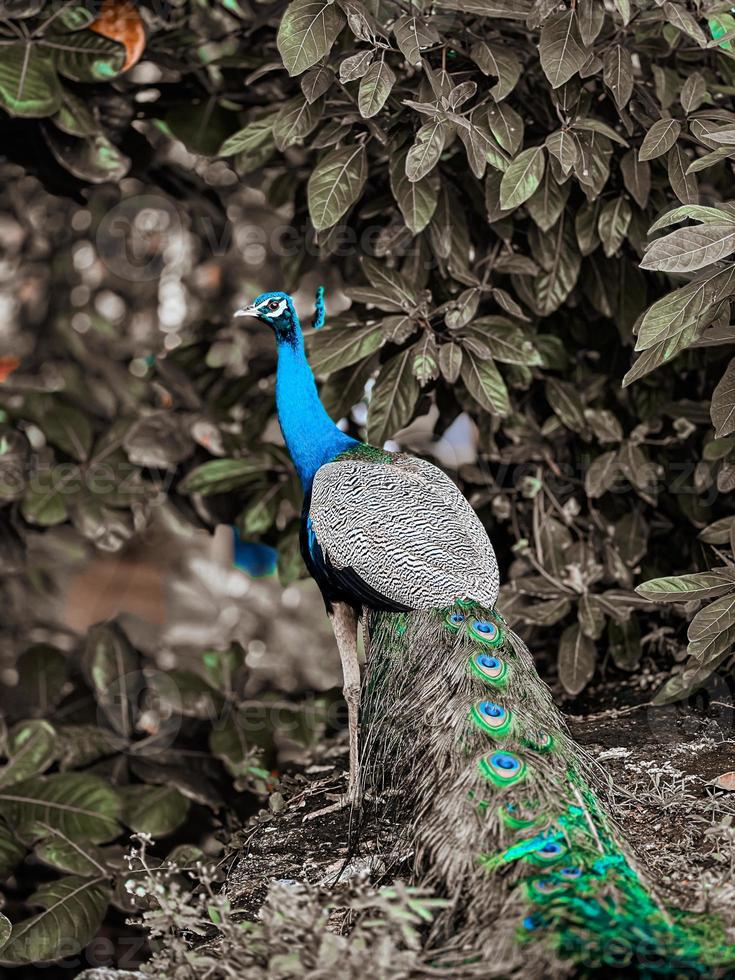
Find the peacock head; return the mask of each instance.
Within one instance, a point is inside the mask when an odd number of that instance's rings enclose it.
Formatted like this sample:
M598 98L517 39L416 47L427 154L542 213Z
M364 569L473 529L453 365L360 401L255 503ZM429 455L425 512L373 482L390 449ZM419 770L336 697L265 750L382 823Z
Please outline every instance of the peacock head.
M288 294L281 292L265 292L258 296L250 305L236 311L235 316L252 316L271 326L274 330L278 343L295 343L299 333L300 325L292 299Z

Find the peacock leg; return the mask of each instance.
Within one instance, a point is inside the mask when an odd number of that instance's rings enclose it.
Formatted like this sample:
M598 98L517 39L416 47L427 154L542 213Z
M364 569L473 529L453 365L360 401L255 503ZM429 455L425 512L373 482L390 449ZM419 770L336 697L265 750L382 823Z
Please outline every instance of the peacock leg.
M334 605L332 624L340 655L343 675L343 695L347 704L349 732L349 772L348 795L350 802L356 802L359 780L359 754L358 750L360 687L360 672L357 643L357 617L352 607L342 602Z

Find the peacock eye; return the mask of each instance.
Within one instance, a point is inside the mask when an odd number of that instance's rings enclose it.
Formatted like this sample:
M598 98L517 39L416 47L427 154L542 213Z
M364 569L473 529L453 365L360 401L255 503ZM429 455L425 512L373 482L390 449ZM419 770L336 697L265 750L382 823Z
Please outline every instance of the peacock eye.
M276 300L271 300L268 305L269 310L274 311L278 309L279 304Z

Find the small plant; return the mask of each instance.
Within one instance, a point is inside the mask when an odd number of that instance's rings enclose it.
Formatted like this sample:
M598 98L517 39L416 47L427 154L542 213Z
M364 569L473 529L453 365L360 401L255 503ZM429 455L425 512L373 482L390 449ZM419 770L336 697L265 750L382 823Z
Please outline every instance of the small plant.
M378 889L364 882L345 884L333 889L312 887L296 882L273 882L257 921L249 921L231 907L217 872L201 863L195 875L195 887L183 884L172 867L154 867L149 864L144 846L132 856L131 869L137 872L130 882L131 889L152 906L142 913L142 921L155 952L142 971L152 977L185 980L206 976L214 980L269 980L303 975L328 976L338 971L340 976L359 980L369 974L380 980L397 980L415 975L426 964L420 939L436 910L448 903L433 897L427 890L409 887L399 882Z

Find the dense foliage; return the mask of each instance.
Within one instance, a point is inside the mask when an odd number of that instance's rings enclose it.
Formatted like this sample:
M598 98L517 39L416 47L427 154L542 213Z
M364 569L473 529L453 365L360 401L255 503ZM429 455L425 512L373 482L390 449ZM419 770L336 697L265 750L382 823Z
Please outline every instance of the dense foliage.
M604 667L636 671L643 657L672 674L658 698L680 699L730 663L735 635L735 512L735 380L729 305L735 293L735 202L729 200L735 152L735 23L727 3L523 0L206 2L72 4L13 1L0 4L0 129L3 151L0 371L0 526L5 624L15 656L50 619L29 617L28 598L44 594L62 546L118 552L141 540L157 520L178 527L235 523L242 537L276 545L284 583L304 574L296 546L300 490L287 456L274 439L272 339L262 330L229 321L236 303L268 286L297 291L307 324L314 285L327 285L327 327L307 338L326 404L357 434L451 461L459 417L469 421L453 472L491 532L504 572L503 612L515 623L534 628L537 650L558 649L558 680L574 696ZM73 777L48 747L54 718L35 708L4 741L9 786L21 741L38 748L38 765L22 775L36 785ZM51 866L79 876L82 857L47 859L53 849L35 824L22 832L10 857L20 859L30 847ZM102 882L85 888L104 912L114 864L90 837ZM148 779L128 769L112 820ZM77 683L92 697L99 692L83 658ZM55 878L39 901L52 900L63 880Z
M435 404L437 437L464 411L479 425L477 462L458 473L489 525L512 580L504 604L517 620L560 630L560 676L567 691L580 692L607 649L620 667L636 667L643 623L631 586L645 577L718 564L698 534L711 522L728 518L727 498L733 486L733 367L727 365L735 209L725 200L732 175L733 21L725 6L583 1L570 7L546 2L401 4L298 0L284 10L282 4L106 5L107 37L91 9L67 4L6 4L2 95L8 132L36 135L35 171L54 189L133 174L187 198L187 228L209 219L209 248L222 250L222 211L239 179L273 212L258 234L235 242L247 264L276 259L267 284L293 289L319 265L353 302L310 342L330 410L342 417L370 391L366 436L381 444ZM135 465L188 468L176 489L192 497L204 522L215 520L224 494L243 534L278 542L294 573L298 489L281 451L254 442L271 410L262 392L271 364L228 349L220 334L202 329L199 337L147 371L167 374L169 402L154 412L142 393L152 391L137 359L120 454ZM61 460L108 456L107 430L92 450L93 424L68 381L49 409L49 397L29 396L13 415L39 424ZM716 665L728 654L733 612L728 610L692 646L693 666ZM34 492L20 507L30 524L57 524L78 510L64 494ZM82 532L110 545L131 528L106 500ZM181 140L200 162L183 182L170 139ZM145 356L161 355L161 338L146 337ZM703 541L727 541L722 523ZM658 636L670 653L679 651L679 640ZM104 215L96 214L94 232L107 234ZM216 325L230 312L221 308L209 311ZM20 159L27 153L26 139L12 143ZM195 441L219 458L207 464ZM59 431L58 402L63 400L66 425Z

